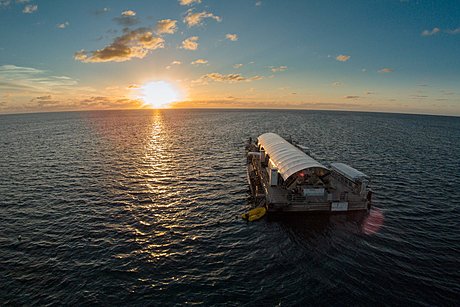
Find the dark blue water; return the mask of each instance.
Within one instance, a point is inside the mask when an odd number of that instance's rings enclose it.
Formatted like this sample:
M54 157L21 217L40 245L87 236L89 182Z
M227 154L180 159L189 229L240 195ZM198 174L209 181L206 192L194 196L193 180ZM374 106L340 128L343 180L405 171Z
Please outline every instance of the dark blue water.
M384 304L457 305L460 299L460 118L367 113L300 111L143 110L15 115L0 115L0 304L25 305L37 304L176 305L196 304L261 305L327 305ZM273 216L248 224L238 217L249 208L245 170L244 143L249 136L255 137L269 131L292 138L309 147L320 162L346 162L372 177L375 200L371 214Z

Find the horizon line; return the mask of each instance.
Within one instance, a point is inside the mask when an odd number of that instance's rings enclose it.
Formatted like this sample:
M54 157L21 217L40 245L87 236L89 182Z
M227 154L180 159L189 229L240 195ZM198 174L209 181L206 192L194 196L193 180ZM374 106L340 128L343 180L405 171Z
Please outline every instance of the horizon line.
M406 115L430 116L449 117L459 118L460 115L450 114L415 113L385 111L348 110L338 109L311 109L289 108L233 108L211 107L203 108L185 107L187 108L179 107L175 107L173 108L137 108L115 109L103 109L81 110L67 110L45 111L41 111L2 113L0 111L0 116L17 115L25 115L55 113L66 113L89 112L112 111L163 111L186 110L211 110L234 111L308 111L331 112L367 113L385 114Z

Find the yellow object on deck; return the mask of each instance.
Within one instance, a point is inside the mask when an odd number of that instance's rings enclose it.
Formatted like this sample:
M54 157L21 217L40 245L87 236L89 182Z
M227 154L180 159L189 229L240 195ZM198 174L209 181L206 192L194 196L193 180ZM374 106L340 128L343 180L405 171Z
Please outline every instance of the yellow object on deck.
M242 214L242 218L251 222L259 219L263 217L266 213L266 208L264 207L257 207L259 208L255 208L249 211L248 213Z

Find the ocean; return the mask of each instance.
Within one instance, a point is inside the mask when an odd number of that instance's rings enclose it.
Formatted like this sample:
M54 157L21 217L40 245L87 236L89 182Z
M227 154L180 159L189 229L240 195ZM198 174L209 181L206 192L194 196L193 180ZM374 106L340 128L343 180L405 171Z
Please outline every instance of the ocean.
M0 305L147 305L158 306L181 305L288 305L459 305L460 293L460 117L324 111L242 110L132 110L0 115ZM372 178L373 206L370 212L347 214L304 214L269 216L257 222L247 223L240 216L250 208L244 151L245 140L266 132L274 132L310 148L314 157L323 164L344 161Z

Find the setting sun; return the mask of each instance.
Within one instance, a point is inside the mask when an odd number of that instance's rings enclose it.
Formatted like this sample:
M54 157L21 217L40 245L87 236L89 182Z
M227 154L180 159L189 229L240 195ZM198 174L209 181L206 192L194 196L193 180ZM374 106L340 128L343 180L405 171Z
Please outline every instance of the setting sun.
M168 107L169 104L173 102L178 101L179 97L179 93L172 85L167 82L163 81L153 81L155 82L150 82L146 84L141 88L142 92L142 96L141 97L146 105L149 105L154 108L163 108Z

